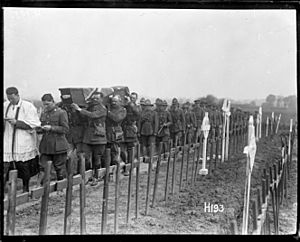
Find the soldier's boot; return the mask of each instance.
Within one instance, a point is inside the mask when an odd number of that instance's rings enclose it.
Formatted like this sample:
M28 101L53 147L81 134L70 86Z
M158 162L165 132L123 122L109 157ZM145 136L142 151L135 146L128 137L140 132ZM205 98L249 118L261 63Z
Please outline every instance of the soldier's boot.
M149 157L147 151L147 147L143 146L143 154L144 158L143 161L144 163L148 163L149 161Z
M25 179L23 179L23 193L28 192L29 192L29 179L27 178Z

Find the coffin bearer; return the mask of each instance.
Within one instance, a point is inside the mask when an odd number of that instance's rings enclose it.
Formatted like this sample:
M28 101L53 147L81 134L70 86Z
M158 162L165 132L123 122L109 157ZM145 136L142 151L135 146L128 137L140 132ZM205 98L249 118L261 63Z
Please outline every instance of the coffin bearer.
M138 124L138 129L141 137L141 141L143 149L143 155L146 156L150 156L150 154L151 144L155 144L155 138L157 134L158 130L158 117L157 113L153 109L152 111L153 103L152 105L149 99L147 99L143 105L142 103L142 105L144 109L141 113L141 117Z
M38 163L38 152L36 140L36 133L35 128L41 125L40 123L37 111L33 104L20 98L18 89L14 87L10 87L6 89L6 93L8 101L4 102L4 123L3 144L4 148L3 155L3 180L5 185L8 177L8 171L11 169L18 169L18 176L23 180L23 192L29 192L29 181L31 177L37 174L39 170Z
M126 111L126 117L123 121L122 124L122 128L124 132L124 142L125 150L122 151L121 156L125 163L130 163L128 162L133 160L133 157L129 156L134 153L131 152L131 151L138 141L137 132L138 134L137 122L139 121L140 115L140 109L138 105L136 103L138 97L138 93L132 92L130 96L130 101L125 105ZM129 175L129 171L124 171L123 175Z
M42 140L41 140L39 148L41 154L40 161L41 179L41 183L43 183L43 178L45 169L47 165L47 161L52 160L54 168L56 172L57 180L62 180L66 175L66 161L67 157L68 143L65 135L69 132L68 117L66 111L61 109L62 108L57 107L51 94L44 94L41 99L43 103L44 109L42 113L40 118L41 122L41 127L38 131L43 134Z
M187 144L191 144L192 140L192 138L195 132L196 122L196 118L195 114L191 111L190 104L191 103L187 102L182 105L185 118L185 122L186 142Z
M179 104L177 98L173 98L172 100L172 104L169 110L172 120L172 124L170 127L171 138L173 141L174 146L176 146L179 144L175 144L176 136L178 141L179 141L182 139L183 133L185 126L185 119L183 111L179 106Z
M59 107L66 111L68 115L69 127L69 131L66 135L67 140L69 144L69 147L67 159L72 159L73 167L73 174L79 174L80 172L80 165L79 160L80 162L79 153L83 153L83 137L84 131L87 126L87 117L83 116L77 111L68 104L63 104L65 103L61 102L58 104L58 108ZM85 159L86 163L85 166L87 170L91 169L89 159L87 158Z
M91 96L90 100L88 100L88 106L86 110L81 108L76 104L72 102L71 106L76 110L83 116L87 118L87 124L84 131L83 138L83 150L86 154L86 158L91 156L92 160L93 177L91 181L91 186L97 185L98 179L98 172L97 170L101 167L105 167L105 149L107 141L106 132L106 127L105 123L107 114L107 110L103 103L103 95L101 92L95 91Z
M172 123L172 121L171 114L166 110L168 105L166 101L165 100L163 101L159 99L157 99L155 105L156 103L156 110L158 117L158 124L159 122L157 137L156 135L156 140L157 150L160 143L161 142L163 142L163 148L162 153L166 153L168 150L168 141L170 137L170 133L169 128Z
M118 160L118 148L120 147L120 143L124 141L124 137L123 130L121 126L121 125L123 121L126 117L126 113L127 113L125 108L121 106L121 99L119 95L113 95L110 100L110 104L108 107L106 122L107 142L107 147L111 149L111 165L113 165L117 164Z

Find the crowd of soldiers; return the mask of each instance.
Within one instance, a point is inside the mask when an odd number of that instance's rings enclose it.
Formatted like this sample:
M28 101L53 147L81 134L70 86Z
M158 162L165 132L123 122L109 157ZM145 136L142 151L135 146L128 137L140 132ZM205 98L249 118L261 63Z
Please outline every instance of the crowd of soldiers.
M121 161L125 163L133 162L135 154L133 149L140 142L142 155L146 163L152 151L152 143L156 148L156 153L160 143L164 143L162 153L167 153L170 139L173 147L199 142L204 138L201 129L202 121L207 111L210 125L209 139L213 140L222 138L224 116L221 105L207 103L199 98L194 103L186 102L180 104L177 98L173 98L169 105L166 100L156 99L154 104L148 99L141 98L137 104L138 94L134 92L124 99L118 95L112 95L107 103L103 102L104 94L96 90L87 101L87 107L82 107L75 103L67 104L63 102L55 103L51 94L43 95L42 100L44 108L40 117L40 125L36 124L36 128L32 125L26 128L30 130L35 129L42 137L39 146L39 159L40 169L43 173L48 160L52 160L58 180L63 179L66 175L66 162L69 157L70 152L75 152L78 157L80 153L84 153L86 169L93 169L93 175L89 181L92 186L96 185L101 180L98 176L98 169L105 166L105 148L111 148L111 166ZM230 132L240 132L247 129L247 125L249 114L239 109L231 108ZM8 97L16 99L15 103L20 103L17 89L13 88L11 92L7 92ZM74 174L79 173L80 169L78 162L73 171ZM10 121L12 126L18 129L14 121ZM128 171L124 170L123 174L128 176Z
M135 155L133 149L139 142L141 145L141 153L144 157L145 163L149 158L151 152L157 152L161 141L163 145L162 153L167 153L170 138L173 146L195 143L200 141L203 136L201 130L201 125L206 111L208 113L211 129L208 139L220 139L222 135L223 119L223 113L220 105L213 104L209 104L199 99L194 101L194 103L187 102L180 104L177 98L173 98L169 106L167 101L157 98L154 104L148 99L141 98L137 104L138 94L134 92L122 104L120 96L116 95L111 97L109 103L105 106L103 103L103 94L100 92L95 92L89 101L86 109L80 108L77 104L73 103L68 107L67 112L69 116L69 132L66 134L68 141L74 150L75 147L78 155L80 151L85 153L87 169L92 169L94 174L90 181L92 185L96 185L99 180L97 170L98 169L105 166L105 156L104 152L106 147L111 148L111 165L116 164L121 159L124 163L128 163L132 161ZM235 125L239 127L239 132L247 128L247 120L249 113L243 112L239 109L231 109L232 113L230 130L233 130ZM128 171L124 170L122 175L128 175ZM153 143L156 150L151 150ZM118 147L121 151L119 158ZM79 166L76 172L79 172Z

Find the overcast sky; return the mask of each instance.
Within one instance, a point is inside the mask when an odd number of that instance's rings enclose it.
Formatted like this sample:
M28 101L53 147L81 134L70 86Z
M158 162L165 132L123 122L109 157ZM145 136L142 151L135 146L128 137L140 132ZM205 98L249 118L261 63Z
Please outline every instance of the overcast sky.
M155 98L160 97L165 98L180 97L195 98L211 94L219 98L228 97L235 99L249 99L264 98L269 94L288 96L296 94L296 10L210 10L190 9L184 10L164 9L53 9L4 8L4 88L11 86L18 87L23 97L40 97L47 92L52 92L58 99L60 87L108 87L125 84L132 91Z

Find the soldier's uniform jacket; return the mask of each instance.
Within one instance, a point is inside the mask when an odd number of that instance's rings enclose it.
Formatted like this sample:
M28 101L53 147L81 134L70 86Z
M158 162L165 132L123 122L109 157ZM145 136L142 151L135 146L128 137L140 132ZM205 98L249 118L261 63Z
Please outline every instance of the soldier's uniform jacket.
M196 107L198 106L194 107L192 111L194 112L196 119L196 126L197 128L201 128L203 117L204 119L204 114L205 114L203 109L200 107Z
M172 118L172 125L170 127L170 131L171 133L175 133L181 131L183 131L186 125L185 124L185 119L184 114L182 109L179 108L175 109L172 105L169 110L170 113Z
M107 114L107 110L105 106L102 104L98 102L91 102L86 110L85 109L81 109L80 114L83 116L87 117L87 121L85 127L83 137L83 143L90 144L105 144L107 143L106 130L106 126L105 122Z
M40 120L41 120L41 126L47 125L51 125L51 131L43 131L43 136L39 148L40 153L45 154L59 154L67 152L68 147L68 143L65 135L69 132L68 117L66 111L58 107L54 107L54 108L48 111L42 112Z
M185 118L185 122L186 126L185 129L189 128L187 127L190 126L190 130L196 126L196 117L194 113L189 110L184 113Z
M124 136L123 131L121 126L122 122L126 117L127 112L125 108L119 105L115 105L117 106L109 106L108 109L106 120L106 128L107 142L119 142L124 140Z
M169 128L172 123L172 118L170 112L166 110L159 110L155 111L157 112L159 126L158 127L158 131L161 131L156 135L159 137L161 137L170 136L170 132ZM167 126L163 127L164 124L167 124Z
M124 132L124 138L125 142L133 142L137 141L137 122L139 121L140 115L140 107L137 105L132 103L131 105L130 103L125 106L127 114L126 113L126 118L124 119L122 123L122 127Z
M140 134L145 136L156 135L158 131L158 126L159 124L157 112L153 110L148 110L146 109L141 112L141 117L139 123L139 130Z

